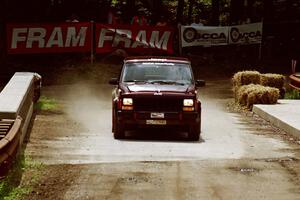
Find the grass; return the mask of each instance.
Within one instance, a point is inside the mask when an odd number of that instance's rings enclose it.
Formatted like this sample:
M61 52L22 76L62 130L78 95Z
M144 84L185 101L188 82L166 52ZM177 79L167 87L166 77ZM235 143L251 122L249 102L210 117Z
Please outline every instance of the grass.
M300 92L294 89L288 89L285 94L284 99L300 99Z
M58 104L55 99L46 97L47 96L41 96L37 103L36 103L35 107L37 110L46 111L54 111L59 110L59 108Z
M39 180L40 172L43 168L43 164L35 162L31 159L32 158L22 156L18 156L12 168L7 175L7 176L0 180L0 200L18 200L23 198L24 196L29 194L32 190L32 186L36 184ZM30 176L27 181L22 182L22 176L24 172L29 172Z

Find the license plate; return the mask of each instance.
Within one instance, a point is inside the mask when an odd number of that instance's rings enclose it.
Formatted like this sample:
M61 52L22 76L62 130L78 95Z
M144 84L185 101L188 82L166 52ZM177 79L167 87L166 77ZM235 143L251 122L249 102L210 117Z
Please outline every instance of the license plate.
M146 124L151 125L166 125L166 120L146 120Z
M164 117L164 113L151 113L151 118L158 119L163 119Z

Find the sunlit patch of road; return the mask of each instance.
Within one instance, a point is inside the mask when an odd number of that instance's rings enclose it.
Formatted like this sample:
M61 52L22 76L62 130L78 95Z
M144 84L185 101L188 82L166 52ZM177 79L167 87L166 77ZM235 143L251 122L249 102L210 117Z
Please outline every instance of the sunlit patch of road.
M63 114L59 115L37 115L32 130L29 142L27 143L26 153L43 162L48 164L71 163L92 163L138 161L159 161L192 160L229 159L252 158L258 159L260 158L285 157L294 156L291 147L280 139L272 138L262 134L255 133L255 130L249 129L249 125L242 120L242 116L238 114L228 112L225 108L229 98L231 98L229 81L208 82L207 86L199 91L202 102L202 139L198 142L191 142L186 140L185 134L172 130L159 131L153 130L130 132L125 140L114 140L111 131L111 86L105 85L99 85L83 84L63 86L54 86L43 89L44 94L54 97L65 104ZM259 132L269 131L268 129L260 128ZM43 130L43 124L48 124Z

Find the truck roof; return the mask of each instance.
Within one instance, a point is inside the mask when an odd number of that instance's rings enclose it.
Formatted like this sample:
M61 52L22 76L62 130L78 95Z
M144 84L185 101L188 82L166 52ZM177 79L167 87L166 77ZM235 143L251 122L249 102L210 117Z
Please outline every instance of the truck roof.
M170 62L181 63L185 63L190 64L190 62L187 58L179 57L171 57L153 56L138 56L136 57L128 57L124 59L125 64L126 63L131 62Z

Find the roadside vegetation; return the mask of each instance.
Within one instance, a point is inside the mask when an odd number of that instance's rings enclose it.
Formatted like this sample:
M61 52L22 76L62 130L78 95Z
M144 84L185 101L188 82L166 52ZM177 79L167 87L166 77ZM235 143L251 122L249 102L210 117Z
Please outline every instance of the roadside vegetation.
M14 163L12 168L5 177L1 177L0 182L0 200L17 200L21 199L28 194L32 192L32 189L34 185L38 182L41 172L43 168L43 164L33 161L31 158L22 156L20 154ZM25 172L26 174L26 180L23 178Z
M37 110L44 111L58 111L60 108L59 104L57 103L55 99L44 96L41 96L35 106L36 111Z
M286 90L288 91L286 91L284 99L300 99L300 92L294 89L290 88L288 89Z

